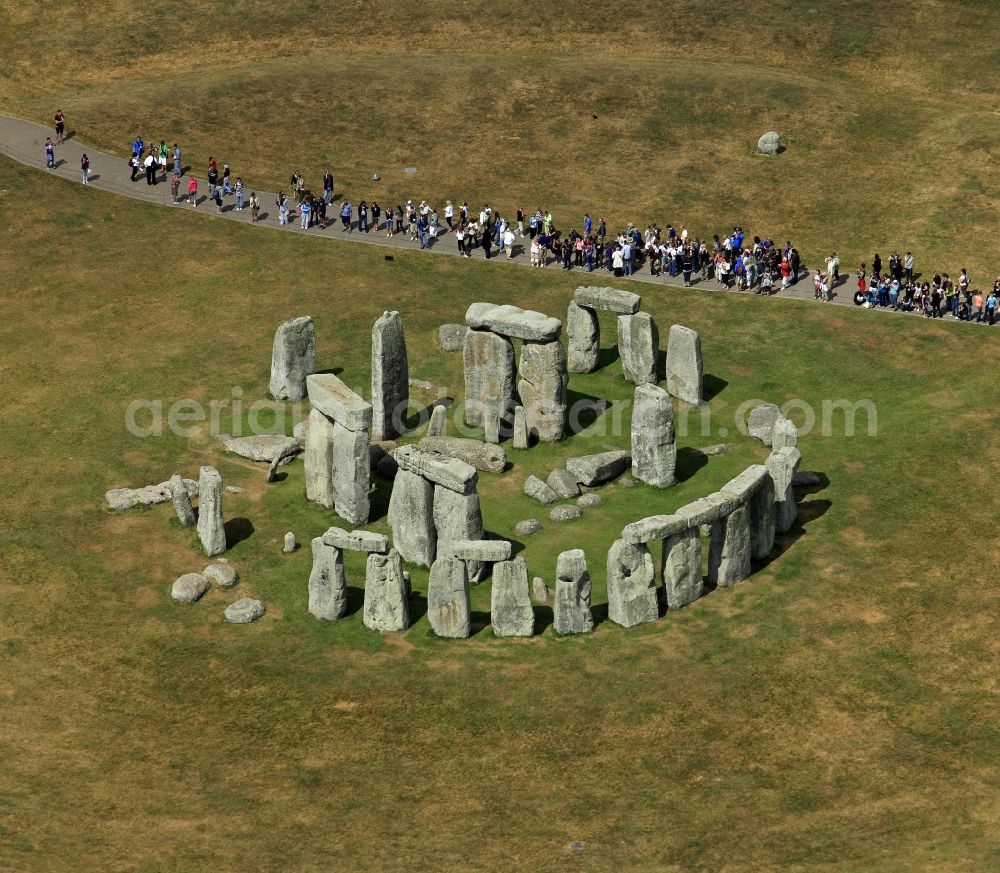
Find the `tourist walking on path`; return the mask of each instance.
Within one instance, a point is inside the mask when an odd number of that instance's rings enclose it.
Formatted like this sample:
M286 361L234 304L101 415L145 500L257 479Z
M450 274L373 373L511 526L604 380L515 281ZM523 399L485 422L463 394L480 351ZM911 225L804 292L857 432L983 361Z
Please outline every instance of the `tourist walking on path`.
M251 192L249 201L251 213L251 219L253 223L257 223L259 218L260 204L255 192Z
M218 171L217 164L214 158L210 156L209 160L207 173L208 189L209 196L213 198L215 189L218 183Z
M62 110L58 109L54 115L56 144L62 144L65 140L64 134L65 126L65 118Z
M87 154L83 153L80 164L81 166L81 178L82 184L86 185L89 184L89 158Z
M44 145L45 155L45 164L47 169L54 169L54 145L51 138L47 137Z
M290 209L288 197L283 192L279 192L276 199L276 205L278 209L279 223L280 226L286 226L289 222L289 213Z
M189 181L188 186L188 203L192 204L196 208L198 204L198 183L196 178L192 177Z
M244 208L244 184L241 178L237 176L237 180L234 189L236 197L236 207L237 211L242 211Z
M216 203L218 215L223 213L223 199L224 191L221 185L216 185L214 191L214 198Z
M345 198L340 209L340 215L342 223L342 232L347 231L352 232L351 220L353 208L351 202Z
M182 176L183 172L182 163L182 153L179 145L175 143L173 147L173 153L174 173L179 176Z
M173 203L177 203L179 194L179 189L181 178L179 174L176 171L171 178L171 199Z
M323 176L324 200L328 206L332 203L334 191L334 177L328 170Z
M310 227L311 205L308 198L306 199L300 204L299 209L301 220L300 225L302 230L306 230Z
M134 183L135 181L141 165L141 160L139 156L133 154L129 160L128 163L131 169L130 181Z
M157 180L156 179L157 163L153 154L147 154L147 155L143 162L145 169L146 179L147 185L156 185Z

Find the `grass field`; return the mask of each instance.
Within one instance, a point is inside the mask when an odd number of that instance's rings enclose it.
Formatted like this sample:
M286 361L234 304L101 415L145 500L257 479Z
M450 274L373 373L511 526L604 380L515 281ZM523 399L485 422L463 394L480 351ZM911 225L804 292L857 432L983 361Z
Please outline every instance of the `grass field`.
M724 233L738 223L754 233L793 240L812 264L837 249L845 269L894 249L915 251L919 271L956 273L965 265L977 285L990 285L999 270L992 238L996 199L998 104L994 87L1000 6L991 0L841 0L829 3L777 0L759 9L699 0L673 7L642 0L620 10L592 2L512 11L484 2L403 4L338 3L335 10L307 0L277 4L254 2L127 3L120 0L86 8L60 0L43 5L0 2L5 51L0 59L0 110L47 122L59 106L84 141L123 154L138 130L150 141L179 141L196 172L214 155L253 185L275 191L297 169L315 186L329 167L352 200L487 202L511 214L517 206L550 208L561 227L581 226L583 211L605 216L613 229L632 221L686 224L694 234ZM789 148L775 160L753 155L760 132L779 129Z
M877 436L804 436L804 468L824 472L829 486L803 496L799 524L749 582L632 632L603 621L589 638L499 641L485 628L463 643L435 640L418 606L427 575L414 572L418 620L407 633L384 638L364 630L358 612L331 626L306 614L307 550L280 555L285 530L306 541L336 520L303 499L301 463L290 465L287 480L265 488L262 468L227 456L208 436L136 440L123 427L124 408L132 399L228 399L239 385L247 402L266 393L271 336L278 321L305 312L316 318L321 367L341 367L349 385L367 383L370 324L388 306L404 313L413 376L460 389L460 356L437 349L433 331L478 298L504 300L561 315L576 278L403 253L390 263L366 247L264 232L125 201L3 161L0 228L7 244L0 271L5 307L0 395L5 407L0 508L0 870L84 870L749 869L984 870L997 860L996 555L990 524L998 516L992 332L915 319L873 318L861 312L658 287L643 296L662 329L678 321L702 332L714 423L730 424L737 405L750 398L871 400L879 411ZM194 535L178 526L168 505L114 515L102 504L105 489L194 474L201 463L216 463L227 482L247 489L226 499L226 516L245 532L227 555L243 576L233 592L213 591L191 609L170 604L170 581L204 564ZM607 486L607 503L571 525L547 528L522 546L530 571L551 581L559 549L585 545L600 617L604 600L604 552L622 523L653 511L668 511L715 488L767 450L731 435L732 451L697 467L683 449L718 441L715 431L680 438L683 482L665 493ZM502 535L539 508L519 492L523 478L572 453L628 438L581 435L568 445L533 450L505 475L481 475L485 526ZM619 402L630 395L611 353L602 371L571 380L571 391ZM245 594L263 598L268 615L252 627L225 626L222 606ZM359 603L362 567L348 558L353 611ZM374 530L385 530L386 485L378 484ZM480 627L488 606L488 585L473 599Z

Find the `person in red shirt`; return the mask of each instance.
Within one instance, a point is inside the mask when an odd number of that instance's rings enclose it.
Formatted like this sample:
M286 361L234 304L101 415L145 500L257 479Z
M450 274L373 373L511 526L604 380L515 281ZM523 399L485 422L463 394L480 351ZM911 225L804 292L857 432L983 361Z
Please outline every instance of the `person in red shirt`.
M782 258L779 268L781 276L781 286L784 291L788 286L791 273L791 268L787 258Z
M188 202L197 208L198 202L198 184L196 178L192 177L189 181L188 186Z

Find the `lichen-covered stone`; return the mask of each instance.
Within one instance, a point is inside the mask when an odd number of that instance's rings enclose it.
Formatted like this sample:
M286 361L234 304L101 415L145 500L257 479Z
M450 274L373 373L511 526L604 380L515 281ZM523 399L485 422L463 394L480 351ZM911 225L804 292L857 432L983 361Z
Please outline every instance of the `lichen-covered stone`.
M554 608L554 626L556 633L561 635L587 633L593 631L593 616L591 610L592 583L587 567L585 553L580 548L559 553L557 561Z
M775 423L784 417L779 408L773 404L761 404L754 408L751 412L747 422L747 429L750 436L759 440L767 446L771 445L774 427Z
M537 519L526 519L516 523L514 529L515 533L519 536L529 536L538 532L543 528Z
M607 311L621 315L629 315L637 312L641 303L640 295L620 289L611 287L587 287L577 287L574 293L574 302L579 306L597 310Z
M600 340L600 326L596 313L571 301L567 311L567 368L569 373L589 373L595 371L599 363Z
M371 437L380 440L396 436L404 429L409 399L409 374L407 350L402 320L398 311L385 312L374 323L372 331L371 363L372 413Z
M656 323L648 313L640 312L633 315L618 315L618 347L625 379L636 384L655 384L657 380L657 368L659 356L659 336Z
M536 311L523 309L509 304L499 305L479 302L471 304L466 313L466 322L472 329L485 329L501 335L532 342L548 342L558 339L562 326L559 320Z
M210 557L226 551L226 537L223 518L223 481L217 470L209 466L201 466L199 478L199 501L197 531L205 553Z
M571 505L562 505L552 509L549 514L550 520L557 521L565 521L574 520L582 516L582 511L579 506Z
M227 563L214 563L205 567L202 574L206 579L222 588L231 588L239 581L239 575L236 569L231 565Z
M445 351L461 351L464 343L465 337L469 330L467 325L451 323L442 325L438 328L437 335L437 340L440 347Z
M729 587L749 578L751 569L751 535L748 509L746 505L740 505L733 511L712 523L708 564L708 577L709 583L718 587Z
M347 591L342 550L326 544L323 537L316 537L311 540L312 554L312 567L308 583L308 612L317 618L325 620L337 620L345 615L347 606Z
M174 510L177 517L183 526L188 527L193 526L196 521L196 515L192 506L191 495L183 479L179 474L174 474L169 481L170 492Z
M388 521L392 531L394 546L405 561L430 568L436 554L437 535L434 524L434 484L417 474L406 470L399 470L395 477L388 512Z
M315 330L311 317L303 316L286 321L277 328L274 338L269 389L272 396L280 400L300 401L306 397L306 378L316 370L316 353Z
M466 335L463 354L465 393L465 420L471 426L482 427L491 415L503 420L514 406L515 388L515 355L513 345L508 338L488 331L472 330Z
M702 571L701 535L698 527L691 527L663 539L662 568L666 602L668 609L678 609L694 601L702 595L704 586Z
M405 630L409 625L409 606L407 598L401 560L398 552L393 548L389 553L384 555L375 553L369 554L367 561L363 618L364 625L372 630L390 632Z
M264 604L259 600L247 597L230 604L224 611L224 615L227 622L235 624L251 623L262 617L265 613Z
M764 481L751 497L748 504L751 533L751 555L753 559L758 560L768 557L773 549L776 530L775 525L776 513L774 483L769 472Z
M658 618L658 604L653 559L646 545L632 545L618 538L609 550L607 558L607 578L608 618L625 628L654 621Z
M485 539L479 497L477 493L461 494L438 485L434 488L433 514L438 543L443 543L461 540L480 540ZM476 584L485 577L486 565L481 562L470 560L467 564L470 582Z
M519 405L514 407L512 437L513 448L518 449L527 449L529 445L528 429L523 406Z
M529 433L537 436L538 440L545 442L560 441L565 435L567 386L568 380L566 354L561 342L556 340L548 343L525 342L522 347L519 368L518 391L524 411L525 420Z
M465 562L460 559L452 557L438 557L431 568L428 587L427 604L427 616L432 629L437 636L448 638L467 638L471 633L471 611L468 576Z
M458 540L449 542L439 541L438 550L438 556L445 556L454 557L464 561L498 562L510 560L512 549L511 541L505 540L495 540L481 539L479 540Z
M317 409L310 410L308 429L305 442L304 463L304 475L307 500L331 510L334 505L333 466L334 462L334 437L335 425L333 421Z
M370 553L386 553L389 549L388 539L385 535L371 531L359 530L347 531L338 527L331 527L324 533L322 538L325 544L344 550L356 551Z
M353 431L370 430L373 416L372 406L351 390L333 373L312 374L307 379L307 387L309 399L312 406L343 427Z
M775 503L775 529L777 533L787 533L794 524L797 514L797 506L792 488L795 474L801 461L801 452L796 448L783 448L772 451L765 463L774 483Z
M631 457L628 452L621 450L614 450L601 453L571 458L566 461L566 469L576 477L578 483L587 486L599 485L612 480L620 475L628 469L631 463Z
M599 494L595 492L590 492L580 496L576 501L578 506L583 507L591 507L603 504L605 499Z
M779 153L781 149L780 134L775 131L767 131L758 138L757 149L760 154L769 156L773 156Z
M334 509L339 516L357 527L368 523L370 512L369 498L370 480L369 434L366 428L355 432L334 421L332 452Z
M554 502L559 499L557 494L543 481L534 475L530 475L526 480L524 486L524 493L544 504L549 504Z
M187 573L176 579L172 586L171 593L171 598L178 603L191 604L200 599L209 588L210 583L202 574L194 573Z
M406 445L398 448L394 456L399 467L422 476L435 484L460 493L467 493L475 490L478 476L475 468L462 460L433 452L414 445Z
M775 449L786 448L795 448L797 444L798 430L795 424L791 421L785 418L781 418L774 423L772 430L771 446Z
M693 406L697 406L703 403L703 359L699 334L695 331L681 325L673 325L669 330L665 367L665 376L666 390L673 396Z
M456 458L480 471L498 473L503 472L506 466L506 452L501 446L473 439L447 436L427 436L420 440L419 448L452 458Z
M546 479L546 483L556 494L559 499L569 499L577 496L580 492L579 485L574 474L564 468L556 468L550 472Z
M447 412L447 408L441 404L435 404L431 410L426 433L426 437L435 437L443 435L445 430Z
M532 608L528 581L527 566L522 556L495 564L493 569L491 597L491 623L495 634L500 637L528 637L534 634L534 613Z
M668 488L676 482L675 472L677 455L672 404L668 393L654 384L639 385L635 390L631 427L632 475L642 481L659 488Z

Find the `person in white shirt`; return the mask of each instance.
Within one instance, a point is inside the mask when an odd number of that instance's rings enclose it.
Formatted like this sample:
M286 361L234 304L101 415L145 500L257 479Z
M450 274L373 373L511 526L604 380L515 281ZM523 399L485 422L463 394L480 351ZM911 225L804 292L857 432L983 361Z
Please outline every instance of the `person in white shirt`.
M509 227L507 227L503 234L503 239L507 254L507 258L510 259L513 257L513 248L516 236L513 230Z

